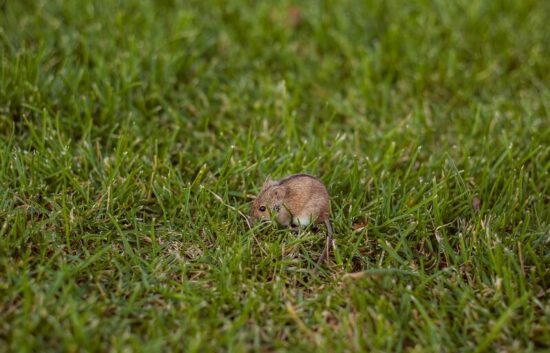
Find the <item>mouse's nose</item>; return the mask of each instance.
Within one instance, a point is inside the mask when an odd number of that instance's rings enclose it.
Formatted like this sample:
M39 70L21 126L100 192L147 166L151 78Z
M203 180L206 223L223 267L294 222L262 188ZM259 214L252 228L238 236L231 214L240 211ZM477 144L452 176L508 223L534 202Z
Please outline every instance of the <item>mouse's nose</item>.
M249 224L253 227L260 224L265 224L270 222L270 220L269 219L255 218L251 217L247 217Z
M258 224L258 223L263 221L264 220L255 217L249 216L247 216L247 219L250 224L254 226L254 225Z

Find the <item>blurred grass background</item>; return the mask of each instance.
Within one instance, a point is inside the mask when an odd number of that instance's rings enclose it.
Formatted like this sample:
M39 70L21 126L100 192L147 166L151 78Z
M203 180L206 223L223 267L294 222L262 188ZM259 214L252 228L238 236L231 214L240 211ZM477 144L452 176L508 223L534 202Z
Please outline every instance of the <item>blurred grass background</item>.
M0 350L21 352L98 351L217 351L532 352L550 348L550 119L550 3L546 1L277 1L145 1L7 0L0 6L0 318ZM321 177L331 193L337 248L318 276L311 272L324 244L321 236L304 231L300 238L274 227L249 230L239 212L245 212L267 174L275 178L304 171Z

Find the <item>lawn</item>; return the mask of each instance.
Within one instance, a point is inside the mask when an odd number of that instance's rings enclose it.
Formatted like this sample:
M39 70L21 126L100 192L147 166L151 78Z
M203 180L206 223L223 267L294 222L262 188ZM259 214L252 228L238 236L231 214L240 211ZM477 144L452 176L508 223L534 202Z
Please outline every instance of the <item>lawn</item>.
M550 1L460 1L362 1L128 0L122 1L0 0L0 351L35 352L274 352L360 352L536 352L550 347ZM322 234L305 229L297 235L269 224L249 228L244 217L267 175L277 179L296 172L317 175L330 191L336 247L327 262L315 271L324 243Z

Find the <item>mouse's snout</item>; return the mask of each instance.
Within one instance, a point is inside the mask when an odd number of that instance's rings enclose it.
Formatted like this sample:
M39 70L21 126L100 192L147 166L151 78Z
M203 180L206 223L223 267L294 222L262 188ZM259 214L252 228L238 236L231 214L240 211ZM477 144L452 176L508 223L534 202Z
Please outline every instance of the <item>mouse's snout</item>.
M258 225L269 223L271 222L271 219L269 218L262 217L262 215L258 215L251 212L247 217L248 223L249 221L250 226L254 227Z
M253 226L257 223L257 219L251 215L246 216L247 220L251 226Z

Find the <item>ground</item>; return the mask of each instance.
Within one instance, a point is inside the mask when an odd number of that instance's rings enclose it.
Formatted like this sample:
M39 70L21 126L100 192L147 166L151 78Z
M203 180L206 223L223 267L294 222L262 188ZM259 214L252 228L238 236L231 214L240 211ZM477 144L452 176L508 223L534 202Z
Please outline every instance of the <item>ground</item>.
M533 352L550 348L550 41L548 1L329 1L151 1L0 0L0 317L0 351L37 352L115 351L170 352L243 351L500 352ZM323 249L323 234L304 229L299 235L267 225L249 229L243 216L267 175L277 178L300 171L317 175L331 192L336 248L328 261L315 273L315 262Z

